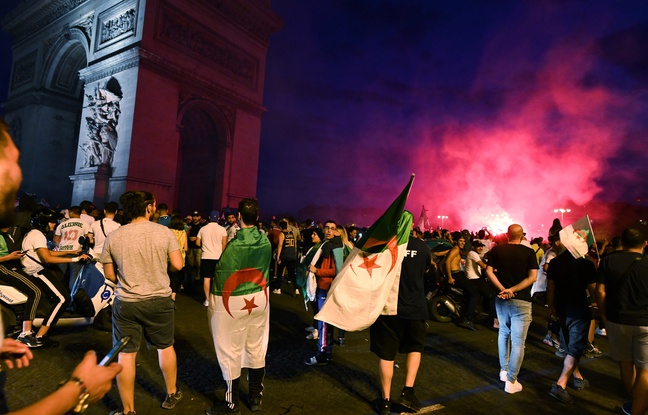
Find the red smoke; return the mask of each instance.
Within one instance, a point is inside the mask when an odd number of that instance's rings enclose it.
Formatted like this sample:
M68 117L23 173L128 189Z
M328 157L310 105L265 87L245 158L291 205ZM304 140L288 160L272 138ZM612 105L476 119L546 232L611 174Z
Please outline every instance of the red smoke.
M542 64L522 80L508 80L501 109L490 120L477 122L453 121L441 127L441 139L434 137L436 129L421 127L422 133L430 147L416 154L412 170L418 177L408 205L417 213L425 203L432 225L438 226L436 215L448 215L444 225L449 229L466 228L473 230L488 226L500 232L513 222L521 223L531 236L545 236L553 218L557 216L553 209L582 206L590 201L600 190L594 181L605 173L607 159L615 153L620 143L619 136L623 126L624 100L605 88L586 83L587 75L593 64L590 45L572 39L546 53ZM508 62L486 54L481 70L485 72L506 74ZM476 81L472 92L487 87L484 76ZM570 223L577 219L565 217L565 222Z

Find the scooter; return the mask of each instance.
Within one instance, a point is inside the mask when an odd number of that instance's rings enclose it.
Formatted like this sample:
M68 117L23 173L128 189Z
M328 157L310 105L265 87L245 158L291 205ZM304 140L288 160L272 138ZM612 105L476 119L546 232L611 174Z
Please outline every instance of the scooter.
M69 307L61 316L56 324L63 326L88 325L93 324L95 328L108 331L112 329L112 306L116 285L111 281L105 278L102 265L97 255L90 247L86 238L81 237L80 241L83 247L81 252L89 254L93 259L84 264L75 280L71 293L71 302ZM10 285L0 282L0 308L2 321L6 332L10 335L21 330L23 305L27 300L27 296ZM41 326L45 314L43 307L39 305L34 322L34 326ZM41 280L35 279L39 284Z
M428 310L430 318L443 323L451 322L455 319L460 320L462 308L466 306L465 296L463 290L455 286L449 284L446 277L442 275L437 280L437 286L426 295Z

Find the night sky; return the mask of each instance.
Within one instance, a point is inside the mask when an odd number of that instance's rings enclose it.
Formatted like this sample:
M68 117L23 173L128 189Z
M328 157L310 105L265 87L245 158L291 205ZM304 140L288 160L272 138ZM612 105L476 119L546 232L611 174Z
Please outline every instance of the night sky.
M493 223L493 218L535 225L552 221L555 207L582 207L594 199L645 204L648 197L648 136L648 1L571 1L566 0L506 1L476 1L272 0L272 6L285 21L284 29L270 38L266 78L258 195L264 215L289 213L300 219L335 219L345 224L370 225L404 187L411 173L417 174L408 205L417 219L424 204L434 226L438 215L448 215L447 226L476 228ZM1 38L0 101L5 99L10 49Z

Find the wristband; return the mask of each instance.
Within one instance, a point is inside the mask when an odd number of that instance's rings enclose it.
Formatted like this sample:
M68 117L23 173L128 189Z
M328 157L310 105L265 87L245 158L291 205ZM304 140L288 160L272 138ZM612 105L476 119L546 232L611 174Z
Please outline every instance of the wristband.
M70 378L63 381L59 384L59 388L66 384L70 382L76 383L81 389L78 397L78 401L76 405L72 408L71 413L80 413L84 411L88 407L89 403L90 394L87 389L83 381L79 378L75 376L71 376Z

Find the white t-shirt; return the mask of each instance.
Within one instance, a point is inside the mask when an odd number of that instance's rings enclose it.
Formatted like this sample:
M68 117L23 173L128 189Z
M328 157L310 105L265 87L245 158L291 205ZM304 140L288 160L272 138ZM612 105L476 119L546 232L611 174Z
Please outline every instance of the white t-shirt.
M86 236L90 230L90 226L85 222L79 218L71 218L60 223L55 230L55 235L61 237L59 244L59 251L71 251L80 250L82 247L78 240L82 236Z
M106 237L109 234L113 231L119 228L121 225L110 218L106 218L94 222L91 226L90 231L94 236L95 244L93 250L99 255L101 254ZM101 226L103 222L103 231Z
M201 240L201 245L202 253L201 258L204 259L216 260L220 259L223 249L222 243L223 237L228 238L228 233L225 228L214 222L210 222L201 228L196 236Z
M466 275L468 279L479 279L481 275L480 271L480 267L478 263L481 259L478 253L472 250L467 254L466 261Z
M532 297L536 292L547 292L547 276L544 270L544 265L549 264L551 260L557 256L557 253L552 247L545 252L545 254L540 262L536 280L533 284L531 289L531 293Z
M39 230L33 229L27 233L23 239L22 246L22 250L27 252L21 259L21 261L26 273L33 275L42 270L45 267L29 258L30 257L40 261L40 259L36 251L41 248L47 248L47 241L45 235Z

